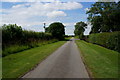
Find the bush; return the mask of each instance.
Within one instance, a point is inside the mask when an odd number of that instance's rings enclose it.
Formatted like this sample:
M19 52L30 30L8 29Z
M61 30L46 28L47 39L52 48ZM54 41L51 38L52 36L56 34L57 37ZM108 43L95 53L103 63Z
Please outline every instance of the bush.
M53 34L48 33L38 32L33 31L23 30L21 26L17 26L16 24L11 24L7 25L3 25L2 28L2 45L3 55L1 56L6 56L6 55L14 53L25 50L26 49L27 49L39 46L38 44L44 42L42 41L47 42L51 40L55 41L55 40L52 35Z
M33 43L35 43L39 42L43 40L48 40L53 39L52 35L49 33L38 32L32 31L22 30L21 26L17 26L16 24L11 24L7 25L3 25L2 28L2 40L3 42L2 43L3 49L7 46L15 44L20 44L18 45L23 44L28 44L32 42Z
M96 44L98 44L107 48L120 52L120 31L116 31L118 32L110 32L98 33L89 35L89 42Z

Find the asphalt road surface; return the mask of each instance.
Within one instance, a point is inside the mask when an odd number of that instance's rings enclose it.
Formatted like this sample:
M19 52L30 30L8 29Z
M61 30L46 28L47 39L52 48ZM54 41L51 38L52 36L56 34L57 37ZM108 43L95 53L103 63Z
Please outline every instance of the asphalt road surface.
M78 49L74 39L70 39L72 40L68 41L62 46L47 58L43 61L33 70L24 75L22 78L89 78L88 74L82 60L80 56L80 53Z

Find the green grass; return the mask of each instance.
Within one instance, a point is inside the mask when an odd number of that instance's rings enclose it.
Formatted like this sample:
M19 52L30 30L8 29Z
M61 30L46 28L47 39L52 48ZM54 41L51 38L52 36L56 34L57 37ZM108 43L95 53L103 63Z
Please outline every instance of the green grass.
M23 51L30 48L28 45L13 45L8 47L4 50L3 51L2 56L5 56L15 53L22 51Z
M29 49L40 46L51 43L57 42L59 40L55 39L51 39L53 40L43 41L38 42L34 43L36 42L32 43L31 43L23 45L15 44L5 47L5 49L3 49L2 54L3 58L5 56L11 55L9 54L12 54L23 51Z
M97 78L118 78L118 76L119 75L118 72L118 65L119 67L118 62L118 56L120 53L119 53L115 51L110 50L100 46L94 44L88 43L84 41L78 40L80 41L76 41L77 44L80 50L84 61L87 67L89 72L91 73L92 77Z
M3 78L17 78L24 74L34 67L34 66L40 62L53 52L59 47L65 43L65 41L59 41L54 43L42 45L41 47L38 47L27 50L14 54L9 55L5 57L4 56L2 60L3 62L3 66L2 64L3 70Z
M67 41L71 39L73 37L65 37L66 42Z
M2 76L2 58L0 58L0 80L1 80Z
M79 39L79 36L76 36L73 38L78 39Z

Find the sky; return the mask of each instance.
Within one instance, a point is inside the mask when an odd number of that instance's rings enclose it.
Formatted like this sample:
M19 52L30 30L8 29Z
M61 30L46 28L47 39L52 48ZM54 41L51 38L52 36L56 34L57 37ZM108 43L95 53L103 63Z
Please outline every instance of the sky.
M2 17L0 25L7 24L16 24L20 26L24 29L36 31L41 32L41 31L44 32L43 23L46 23L46 27L48 27L51 23L55 22L59 22L63 23L66 27L65 28L66 32L65 30L66 35L73 35L74 33L74 27L75 23L80 22L80 21L87 22L87 16L86 11L89 10L89 9L94 2L92 0L89 2L87 2L87 0L84 1L86 2L83 2L84 0L80 2L79 0L46 0L41 0L33 2L32 0L26 0L28 1L22 0L4 0L4 1L2 0L2 3L0 3L0 17ZM87 28L84 33L86 35L88 35L91 29L91 25L88 25Z

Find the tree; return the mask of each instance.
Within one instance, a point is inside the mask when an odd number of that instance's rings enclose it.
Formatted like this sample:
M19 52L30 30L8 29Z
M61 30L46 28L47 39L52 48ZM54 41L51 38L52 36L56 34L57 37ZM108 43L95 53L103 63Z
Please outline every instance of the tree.
M102 18L100 16L96 16L92 19L94 20L91 20L92 28L90 33L97 33L101 32L100 28L102 27Z
M75 36L79 36L79 38L82 38L83 34L83 32L84 32L87 25L87 24L81 21L82 22L78 22L75 24L75 28L74 32Z
M2 27L2 34L3 32L2 36L3 40L8 40L6 41L10 40L14 40L12 39L16 40L20 40L20 39L22 35L22 27L20 26L15 25L17 24L13 24L5 25L5 23Z
M59 22L55 22L51 24L50 23L49 28L48 26L45 30L45 32L51 33L53 36L54 37L60 40L64 39L65 32L65 28L64 30L65 26L61 23Z
M120 15L120 2L116 3L117 2L98 2L94 3L90 9L86 12L89 16L88 15L88 20L91 22L92 26L91 34L92 33L108 32L119 31L120 31L120 26L118 25L120 25L119 21Z

